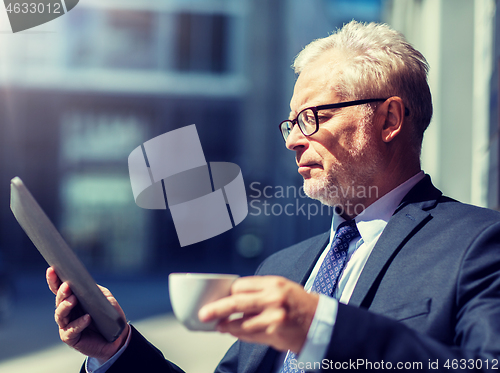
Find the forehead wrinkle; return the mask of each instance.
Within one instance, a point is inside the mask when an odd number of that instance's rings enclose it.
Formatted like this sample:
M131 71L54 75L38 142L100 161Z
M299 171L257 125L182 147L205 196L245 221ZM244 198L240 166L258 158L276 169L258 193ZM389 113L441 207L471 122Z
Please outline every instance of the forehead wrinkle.
M293 96L290 105L292 109L290 115L292 117L305 108L309 107L338 102L340 98L338 91L338 79L342 72L342 66L347 62L338 57L342 57L331 52L330 50L321 55L317 60L313 61L306 65L300 74L296 82ZM293 109L295 107L295 112Z
M325 79L319 74L317 76L307 80L307 85L301 89L301 86L305 84L296 85L296 89L290 105L291 109L290 116L294 116L304 109L310 107L333 103L333 99L337 96L335 87L329 79Z

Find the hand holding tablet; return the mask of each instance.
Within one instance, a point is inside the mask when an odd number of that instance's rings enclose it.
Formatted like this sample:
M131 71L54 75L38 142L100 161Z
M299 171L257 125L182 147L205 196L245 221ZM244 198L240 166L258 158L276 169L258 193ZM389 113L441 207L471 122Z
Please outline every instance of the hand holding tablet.
M17 220L47 262L55 271L60 280L67 283L85 312L90 315L96 328L108 342L113 342L120 336L126 324L122 315L113 307L81 262L69 247L25 186L20 178L16 177L11 180L11 208Z

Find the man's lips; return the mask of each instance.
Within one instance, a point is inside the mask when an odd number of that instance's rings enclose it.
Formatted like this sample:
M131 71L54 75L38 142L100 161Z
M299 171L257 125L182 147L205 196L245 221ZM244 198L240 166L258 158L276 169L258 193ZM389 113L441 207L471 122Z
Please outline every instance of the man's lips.
M310 169L317 168L322 168L322 166L320 164L316 163L307 163L303 164L299 164L298 167L298 172L300 173L309 171Z
M322 166L318 163L314 162L301 162L303 163L298 163L298 167L300 168L301 167L320 167Z

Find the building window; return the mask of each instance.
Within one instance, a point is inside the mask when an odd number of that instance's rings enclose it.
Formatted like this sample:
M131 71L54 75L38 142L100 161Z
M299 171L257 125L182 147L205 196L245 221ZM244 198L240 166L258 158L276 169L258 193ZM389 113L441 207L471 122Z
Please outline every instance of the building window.
M94 67L140 69L156 69L158 61L157 52L157 15L147 11L112 10L101 12L88 9L81 9L68 26L70 30L69 62L70 66L79 67Z
M220 14L209 14L179 13L177 17L177 34L175 60L175 68L181 71L204 72L221 73L227 71L228 67L227 58L227 39L228 17Z
M121 11L116 10L107 12L106 17L106 32L108 39L106 45L103 64L107 67L128 68L155 68L157 60L156 55L156 17L153 13L144 11Z

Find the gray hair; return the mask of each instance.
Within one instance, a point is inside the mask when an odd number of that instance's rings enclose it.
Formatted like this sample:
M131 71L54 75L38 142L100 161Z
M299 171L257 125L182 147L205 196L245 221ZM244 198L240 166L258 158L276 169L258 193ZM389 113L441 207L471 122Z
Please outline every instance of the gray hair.
M338 94L344 99L385 98L396 96L400 97L410 112L410 119L413 124L412 136L416 150L420 151L423 135L430 122L432 115L432 103L430 90L427 82L428 64L423 55L411 46L402 34L393 30L387 24L368 23L368 24L351 21L341 29L327 37L315 40L306 46L297 56L293 64L294 71L298 74L310 63L325 52L331 50L340 52L347 62L339 77L338 85L335 87Z

